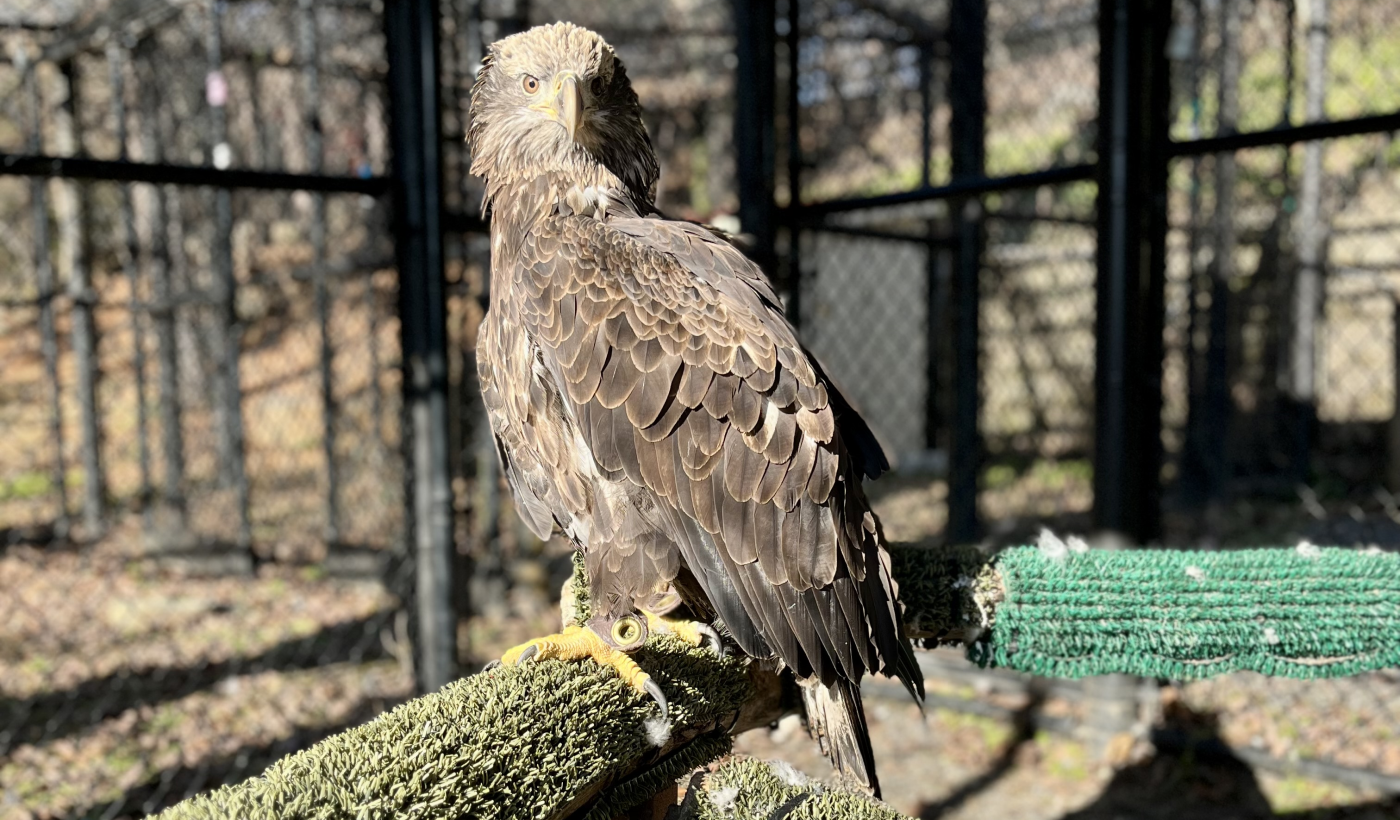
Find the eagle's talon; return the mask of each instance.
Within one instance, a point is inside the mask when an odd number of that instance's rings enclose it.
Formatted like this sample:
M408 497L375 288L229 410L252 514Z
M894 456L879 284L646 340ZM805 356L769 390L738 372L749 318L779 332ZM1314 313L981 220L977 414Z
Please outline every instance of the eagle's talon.
M669 709L667 699L658 684L652 679L648 677L643 683L643 688L648 695L650 695L660 708L661 718L665 722L669 717Z
M712 626L703 622L669 618L648 611L644 613L651 628L655 631L670 633L690 645L698 648L708 644L717 657L722 659L727 656L727 649L719 632Z
M616 672L622 680L636 692L646 694L653 698L661 708L663 719L669 715L667 702L659 686L624 652L615 649L590 628L571 625L558 634L535 639L506 650L501 657L500 664L517 666L549 659L567 661L591 660Z
M724 659L727 655L727 647L723 641L718 631L708 624L696 623L695 629L709 645L711 649L719 659Z
M487 662L483 667L481 671L484 672L488 672L494 670L502 665L500 658L496 659L493 659Z

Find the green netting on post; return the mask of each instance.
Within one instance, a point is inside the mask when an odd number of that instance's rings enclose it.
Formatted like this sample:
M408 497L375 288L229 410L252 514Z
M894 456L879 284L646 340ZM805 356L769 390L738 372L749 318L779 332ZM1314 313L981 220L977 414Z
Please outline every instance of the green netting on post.
M1026 546L997 554L993 564L1002 589L984 634L967 649L972 661L1053 677L1073 677L1120 672L1147 676L1192 679L1243 670L1302 679L1343 676L1400 665L1400 556L1390 553L1305 546L1296 548L1229 551L1049 551Z

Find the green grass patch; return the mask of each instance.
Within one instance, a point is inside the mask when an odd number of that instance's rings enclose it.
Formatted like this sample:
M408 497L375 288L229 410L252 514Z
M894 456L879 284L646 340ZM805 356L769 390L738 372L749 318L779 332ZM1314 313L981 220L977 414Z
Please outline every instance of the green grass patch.
M0 482L0 501L25 500L43 497L51 492L53 486L49 476L45 472L32 471L21 474L8 482Z

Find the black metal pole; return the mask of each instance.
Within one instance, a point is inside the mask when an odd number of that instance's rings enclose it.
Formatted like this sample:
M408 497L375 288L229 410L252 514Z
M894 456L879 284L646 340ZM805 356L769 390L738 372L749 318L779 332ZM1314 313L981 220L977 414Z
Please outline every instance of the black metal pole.
M970 197L950 202L956 235L952 289L954 302L953 403L950 448L947 542L955 544L974 542L981 536L977 505L983 446L978 422L980 400L980 278L983 231L980 201ZM985 0L961 0L950 7L948 40L950 49L949 90L953 182L982 177L985 172L985 63L987 9Z
M739 197L739 216L742 230L754 238L750 256L771 275L775 270L775 216L774 189L775 181L776 47L776 0L735 0L734 8L737 60L735 123L736 172ZM786 291L791 283L779 283Z
M794 209L801 203L803 156L801 144L801 106L799 93L801 68L800 57L801 33L800 24L801 0L787 0L787 19L788 29L785 37L787 54L787 71L786 108L788 196L789 208ZM794 221L787 225L788 249L784 284L787 301L784 309L795 326L801 327L801 294L802 284L801 257L802 227Z
M1169 77L1165 46L1171 19L1170 0L1105 0L1100 11L1100 92L1099 159L1095 459L1094 482L1096 527L1133 542L1146 543L1158 533L1163 326L1169 93Z
M955 179L948 184L881 195L845 198L804 204L792 214L784 214L786 218L819 223L822 217L837 213L859 211L902 205L977 196L995 192L1032 189L1044 186L1094 179L1097 168L1095 164L1077 164L994 177L975 176L964 179ZM1397 116L1396 128L1400 128L1400 116Z
M442 222L441 132L438 89L438 5L436 0L400 0L384 5L392 117L393 182L402 343L412 503L412 534L416 561L416 673L421 690L437 689L454 678L456 618L453 606L451 496L448 461L447 348Z
M309 174L239 168L221 168L210 165L187 165L155 161L141 162L47 155L41 153L15 154L0 152L0 176L13 175L88 180L172 184L184 187L212 186L216 187L272 190L310 190L383 196L387 191L388 181L379 175L370 177Z
M924 410L925 432L925 448L931 452L938 448L944 430L944 409L945 399L941 391L943 378L943 356L947 350L946 341L949 260L946 245L940 238L936 220L928 219L926 225L925 261L926 297L926 320L925 339L926 349L925 374L926 388Z
M311 261L319 337L319 369L322 406L322 447L326 470L324 540L329 547L340 542L339 517L339 475L336 452L336 406L332 368L334 351L330 330L331 297L327 280L326 261L326 202L324 192L311 192L312 208L310 234L313 256ZM305 145L310 172L319 174L323 171L321 121L319 116L320 96L319 54L316 12L313 0L298 0L300 47L303 61L304 111L307 120Z

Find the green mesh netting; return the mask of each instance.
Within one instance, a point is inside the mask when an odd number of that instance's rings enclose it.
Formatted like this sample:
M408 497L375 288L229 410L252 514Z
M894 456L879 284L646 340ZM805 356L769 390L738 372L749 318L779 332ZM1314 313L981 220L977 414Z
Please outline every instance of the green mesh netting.
M1005 597L996 604L990 629L967 651L972 661L1054 677L1075 677L1116 672L1187 679L1243 670L1303 679L1344 676L1400 664L1400 555L1305 545L1297 548L1226 551L1135 550L1053 553L1027 547L1005 550L993 560Z

